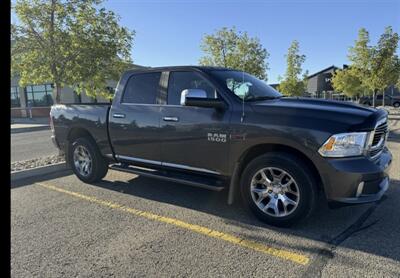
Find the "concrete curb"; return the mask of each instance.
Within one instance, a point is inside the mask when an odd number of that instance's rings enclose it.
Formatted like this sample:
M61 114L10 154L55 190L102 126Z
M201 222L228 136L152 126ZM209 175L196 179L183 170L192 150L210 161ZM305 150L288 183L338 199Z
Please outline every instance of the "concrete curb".
M35 131L46 130L50 130L50 126L38 126L40 127L36 127L20 128L11 128L11 134L18 133L28 132Z
M30 178L38 176L42 176L48 174L64 171L69 170L65 162L61 162L56 164L38 167L19 171L13 172L11 172L11 181L13 182L28 178Z

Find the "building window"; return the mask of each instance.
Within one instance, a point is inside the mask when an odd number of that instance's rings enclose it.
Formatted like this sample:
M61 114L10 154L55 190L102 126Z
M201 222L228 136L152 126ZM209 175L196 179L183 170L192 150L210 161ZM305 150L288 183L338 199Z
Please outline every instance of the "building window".
M27 106L37 107L44 106L51 106L53 103L52 94L52 88L51 84L45 84L41 85L34 85L26 86L25 91L26 89L26 94Z
M11 86L11 107L19 107L21 106L20 102L19 91L19 87L17 86Z

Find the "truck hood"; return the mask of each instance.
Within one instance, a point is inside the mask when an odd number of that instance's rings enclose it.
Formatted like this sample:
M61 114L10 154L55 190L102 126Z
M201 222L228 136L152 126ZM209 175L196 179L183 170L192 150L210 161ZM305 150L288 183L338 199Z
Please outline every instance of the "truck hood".
M323 121L328 125L331 123L342 126L349 131L357 131L370 130L374 129L375 125L378 120L387 116L387 112L385 110L366 107L348 102L316 99L308 98L292 98L286 97L278 99L250 103L255 112L266 113L272 113L281 117L294 117L298 120L305 119L303 120Z

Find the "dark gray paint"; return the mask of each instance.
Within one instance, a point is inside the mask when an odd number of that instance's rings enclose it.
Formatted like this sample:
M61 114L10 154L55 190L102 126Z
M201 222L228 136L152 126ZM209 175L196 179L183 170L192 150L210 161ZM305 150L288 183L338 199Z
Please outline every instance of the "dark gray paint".
M366 157L359 157L336 159L330 159L320 156L317 150L332 134L353 131L372 131L377 121L387 116L386 111L367 108L354 104L335 101L295 98L285 98L244 104L214 80L210 72L216 68L198 67L169 67L151 69L145 71L163 71L163 75L157 105L133 105L125 106L120 103L121 94L128 78L133 74L140 71L127 71L121 79L109 114L109 105L81 105L53 106L51 113L55 126L55 135L62 149L67 143L68 133L75 128L86 129L95 140L103 155L112 154L114 149L115 154L133 156L140 159L146 159L184 165L218 172L225 177L232 177L235 165L239 164L243 170L242 160L252 148L269 145L275 148L284 148L288 151L295 151L309 160L318 171L327 199L332 201L355 196L356 189L360 181L372 182L384 178L391 161L391 153L386 149L378 161L372 161ZM227 106L224 111L207 108L165 106L165 98L168 71L194 70L198 72L212 83ZM227 133L227 143L220 143L207 141L207 132ZM178 117L180 122L163 122L165 116ZM113 113L123 113L127 116L123 119L113 118Z

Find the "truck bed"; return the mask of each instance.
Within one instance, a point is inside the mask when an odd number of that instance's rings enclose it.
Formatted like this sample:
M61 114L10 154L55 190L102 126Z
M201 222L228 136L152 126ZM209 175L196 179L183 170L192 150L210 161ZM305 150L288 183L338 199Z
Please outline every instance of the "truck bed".
M58 143L62 149L65 149L68 139L86 130L91 134L91 136L96 143L103 155L108 155L112 154L111 146L110 146L108 138L108 115L111 105L110 103L84 103L82 104L63 104L53 105L50 112L53 122L55 130L55 137L59 139Z

